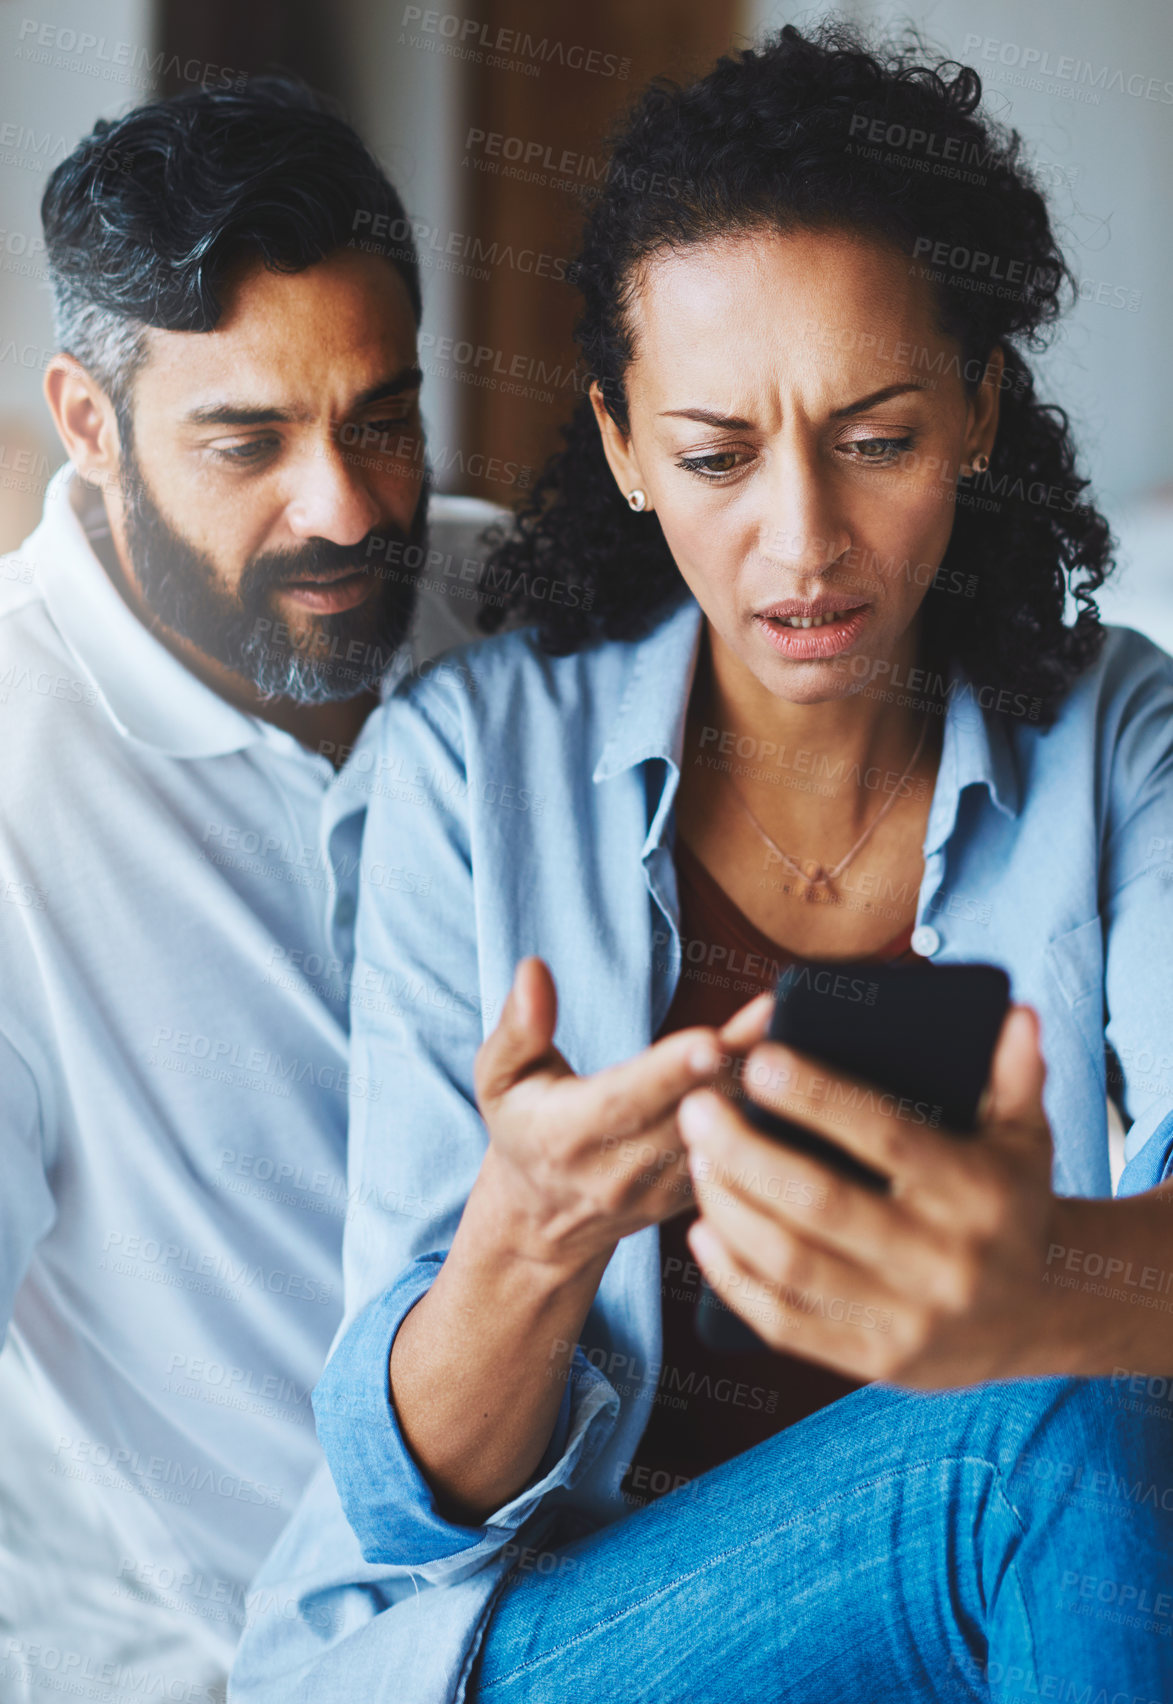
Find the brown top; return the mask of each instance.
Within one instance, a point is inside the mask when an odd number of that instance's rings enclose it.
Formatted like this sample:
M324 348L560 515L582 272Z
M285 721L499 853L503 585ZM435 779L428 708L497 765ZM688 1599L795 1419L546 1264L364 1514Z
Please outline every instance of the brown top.
M649 1423L623 1486L631 1503L641 1503L735 1456L859 1386L858 1382L795 1356L768 1349L733 1352L709 1350L696 1336L694 1318L702 1278L685 1238L697 1214L694 1207L660 1226L663 1341L660 1378ZM675 849L683 954L681 980L659 1035L694 1025L720 1026L760 991L773 988L782 969L799 960L765 935L737 908L687 845L678 838ZM878 952L859 957L879 961L911 957L912 923Z

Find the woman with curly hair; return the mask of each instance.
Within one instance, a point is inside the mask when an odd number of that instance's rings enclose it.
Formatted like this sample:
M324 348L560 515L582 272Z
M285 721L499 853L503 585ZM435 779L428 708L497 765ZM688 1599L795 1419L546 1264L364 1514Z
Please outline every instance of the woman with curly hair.
M1173 1444L1161 1396L1173 1358L1169 1243L1173 918L1166 891L1173 842L1173 660L1135 632L1100 626L1093 597L1109 566L1109 530L1086 496L1063 413L1039 401L1025 356L1057 315L1069 276L1018 142L980 114L977 74L825 28L806 38L791 28L685 88L657 81L627 118L588 223L577 275L590 394L488 574L490 628L512 613L526 622L401 691L376 717L358 772L372 776L355 947L347 1324L314 1398L328 1465L261 1578L275 1609L258 1608L235 1676L239 1698L547 1701L595 1694L629 1701L1173 1697L1167 1563L1173 1532ZM761 1037L778 972L813 960L1001 963L1013 985L975 1140L964 1143ZM829 1137L883 1180L881 1191L763 1138L738 1105L738 1089ZM692 1329L702 1274L758 1336L722 1355ZM1115 1198L1105 1109L1109 1089L1130 1126Z

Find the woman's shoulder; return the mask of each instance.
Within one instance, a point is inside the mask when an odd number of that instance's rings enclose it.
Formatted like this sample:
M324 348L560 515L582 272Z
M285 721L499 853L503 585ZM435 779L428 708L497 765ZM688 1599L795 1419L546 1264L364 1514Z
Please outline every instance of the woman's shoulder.
M402 677L380 712L384 739L401 739L406 725L419 721L431 724L465 750L505 739L518 753L537 739L548 738L555 722L563 744L575 736L588 737L602 705L611 701L630 656L630 646L614 641L597 641L565 655L552 655L542 650L535 627L461 644L418 664Z
M1100 667L1106 682L1114 684L1130 677L1145 676L1155 685L1173 683L1173 655L1144 633L1129 626L1104 623L1105 640L1093 668Z
M1173 739L1173 657L1146 635L1130 627L1104 624L1102 642L1094 658L1071 685L1059 706L1057 726L1082 739L1091 725L1112 744L1128 726L1140 725L1166 747Z
M406 670L367 728L363 741L395 742L410 724L423 722L462 748L506 745L519 758L540 745L556 751L564 762L569 750L602 747L635 682L666 652L675 655L698 620L694 604L673 609L645 636L628 639L598 638L562 655L544 650L537 627L530 626L456 646Z
M596 681L613 679L640 642L597 639L561 655L544 650L537 626L528 626L508 632L466 642L419 665L399 689L405 694L428 697L437 692L453 705L464 699L474 706L497 694L533 696L554 704L573 702Z
M1048 801L1089 786L1098 816L1108 824L1128 819L1144 798L1167 791L1173 778L1173 657L1145 635L1131 628L1105 624L1100 649L1060 699L1053 724L1045 729L1017 727L1026 742L1021 754L1023 769L1035 778L1048 777L1051 783L1040 790Z

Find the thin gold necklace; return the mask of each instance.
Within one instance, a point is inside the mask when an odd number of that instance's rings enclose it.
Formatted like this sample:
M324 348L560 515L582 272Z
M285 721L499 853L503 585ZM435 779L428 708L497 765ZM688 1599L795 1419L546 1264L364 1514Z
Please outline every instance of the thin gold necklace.
M813 875L781 848L760 822L728 772L722 771L735 798L761 838L778 856L793 875L806 884L803 899L810 902L816 887L828 888L830 883L836 880L892 809L900 795L900 789L913 770L921 754L929 725L929 717L926 713L916 748L894 791L873 820L843 858L830 869L811 859Z

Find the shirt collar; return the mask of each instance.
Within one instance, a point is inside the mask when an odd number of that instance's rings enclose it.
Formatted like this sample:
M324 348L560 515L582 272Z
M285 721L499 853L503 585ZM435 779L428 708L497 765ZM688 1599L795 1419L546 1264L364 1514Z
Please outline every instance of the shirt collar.
M690 596L641 643L629 647L626 678L609 736L592 778L597 783L651 759L661 759L678 772L682 757L687 705L699 652L703 614ZM924 845L926 855L936 851L954 827L961 793L970 784L986 785L995 806L1009 818L1018 815L1021 798L1018 773L1004 715L983 706L991 691L980 689L957 662L948 676L948 698L940 767ZM664 814L662 798L656 817Z
M699 650L702 627L701 609L691 595L641 643L627 647L627 676L613 720L612 730L593 775L594 782L604 781L648 759L665 759L678 769L682 756L686 711Z
M191 673L147 628L126 604L96 554L89 534L105 527L104 509L68 464L53 477L47 489L42 522L28 543L39 585L55 625L94 684L110 716L120 731L167 755L186 759L229 754L270 736L265 722L236 708Z
M947 840L955 824L961 793L970 785L985 785L996 808L1013 820L1021 809L1021 786L1006 714L997 708L1000 689L980 686L956 661L950 669L945 727L939 771L923 849L926 855L934 853Z

